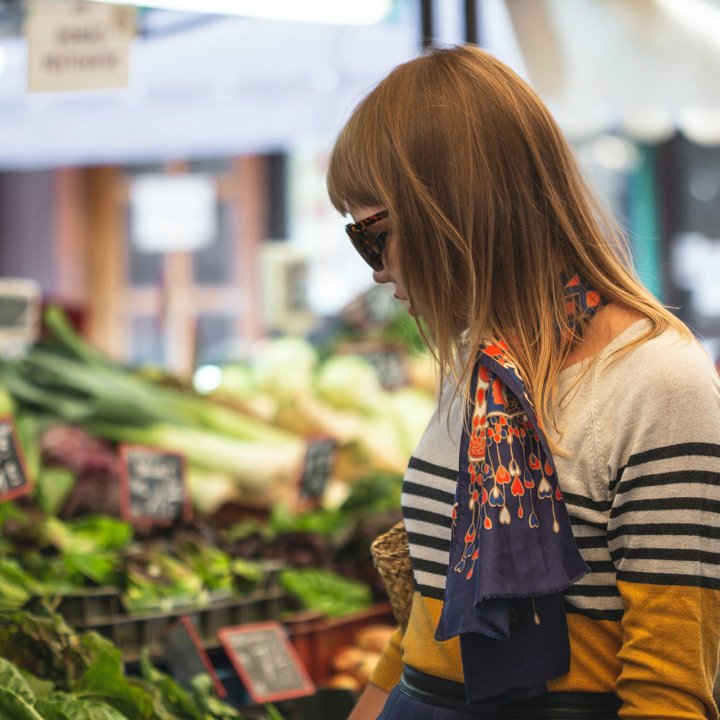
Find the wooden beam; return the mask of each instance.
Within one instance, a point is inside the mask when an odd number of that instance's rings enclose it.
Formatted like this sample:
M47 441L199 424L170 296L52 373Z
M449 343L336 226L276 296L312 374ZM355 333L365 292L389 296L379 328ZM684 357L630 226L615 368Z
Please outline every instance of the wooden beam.
M84 192L83 171L76 168L62 168L54 171L53 176L54 193L53 214L53 254L56 259L55 266L56 280L55 284L57 299L65 305L80 310L87 306L88 283L85 267L87 247L86 200Z
M232 223L236 254L235 278L242 293L242 302L238 310L238 336L250 341L257 339L263 335L265 330L262 320L260 273L260 249L263 242L267 223L268 204L266 190L266 159L261 156L243 156L233 160L233 171L235 191L232 203Z
M87 214L87 274L85 279L87 290L87 308L86 327L88 338L94 345L112 357L122 360L126 359L128 317L123 302L127 280L125 245L125 229L118 194L120 171L115 167L97 167L84 170L84 179Z

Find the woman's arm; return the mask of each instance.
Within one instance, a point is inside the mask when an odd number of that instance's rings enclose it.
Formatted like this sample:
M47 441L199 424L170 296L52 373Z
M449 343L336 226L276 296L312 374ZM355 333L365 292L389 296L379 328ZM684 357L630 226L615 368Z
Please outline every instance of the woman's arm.
M712 696L720 643L720 421L720 386L698 367L653 369L651 383L637 383L648 386L647 391L635 399L631 420L617 413L614 441L624 444L626 461L619 472L608 525L608 544L617 572L618 589L623 600L623 644L618 656L622 668L617 681L617 692L624 704L619 715L624 719L696 720L719 717Z
M381 712L387 700L389 693L375 685L370 683L363 692L348 720L375 720Z

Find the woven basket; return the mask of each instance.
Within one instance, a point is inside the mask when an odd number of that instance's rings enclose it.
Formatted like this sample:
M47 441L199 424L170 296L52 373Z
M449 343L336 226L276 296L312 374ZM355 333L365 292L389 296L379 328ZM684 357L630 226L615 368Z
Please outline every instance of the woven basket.
M409 551L409 546L404 524L400 522L394 526L387 532L375 539L371 545L371 552L374 563L385 585L395 617L403 628L407 626L410 614L414 590L412 568Z

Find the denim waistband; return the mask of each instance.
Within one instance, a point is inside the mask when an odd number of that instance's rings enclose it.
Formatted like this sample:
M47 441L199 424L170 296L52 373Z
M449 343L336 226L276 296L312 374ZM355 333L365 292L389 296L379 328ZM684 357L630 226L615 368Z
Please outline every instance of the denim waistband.
M490 703L467 705L464 684L432 676L405 665L399 686L400 690L416 700L435 706L477 716L481 718L504 720L617 720L617 713L621 704L617 696L612 693L561 692L547 692L529 699L499 705Z

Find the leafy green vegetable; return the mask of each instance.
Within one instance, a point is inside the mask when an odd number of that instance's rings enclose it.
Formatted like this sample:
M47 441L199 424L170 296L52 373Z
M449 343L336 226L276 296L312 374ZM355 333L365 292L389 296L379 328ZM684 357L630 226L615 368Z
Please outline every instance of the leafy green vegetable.
M15 503L9 502L0 503L0 529L4 528L6 522L13 521L23 524L29 522L27 514L20 509Z
M62 559L69 577L81 576L100 586L113 584L113 580L117 574L118 557L116 553L96 551L91 554L84 554L76 552L65 552Z
M272 510L267 526L268 531L273 537L281 533L298 532L316 533L325 537L331 536L338 531L349 524L353 520L338 510L322 508L314 509L298 514L293 514L287 506L277 505Z
M40 437L40 423L34 414L22 412L16 412L14 419L15 423L15 427L23 452L26 468L29 475L34 479L38 478L41 464Z
M340 508L340 513L357 513L366 516L387 510L396 510L400 505L403 478L400 474L388 472L377 471L364 476L355 481L351 488L350 493Z
M254 368L254 377L258 388L262 390L268 390L284 398L291 398L297 394L305 392L312 386L313 371L317 363L317 355L312 345L307 341L298 337L282 337L269 340L264 343L255 359Z
M304 608L319 611L331 617L336 617L352 613L370 607L372 603L372 597L370 588L361 582L350 580L330 571L312 568L288 569L281 572L281 582L288 592L300 600Z
M16 667L5 658L0 657L0 687L12 693L32 706L35 702L35 696L27 681Z
M0 657L0 710L3 718L7 717L10 720L44 720L34 708L36 698L28 683L16 667L6 659Z
M15 405L12 396L4 389L0 387L0 416L10 415L14 415L15 411Z
M42 585L24 571L16 559L0 558L0 607L4 610L18 610L34 595L42 595L44 590Z
M174 679L158 670L151 661L148 651L144 649L141 655L140 668L142 676L147 683L157 691L158 699L169 712L173 712L194 720L204 720L204 717L192 695L177 683Z
M321 397L336 407L341 408L350 408L365 414L372 413L382 409L385 403L387 393L383 389L378 379L375 369L369 361L357 355L334 355L321 366L316 379L316 388Z
M236 710L220 700L216 695L212 681L209 675L204 672L193 677L191 681L193 696L199 708L207 715L218 720L231 720L242 717Z
M36 615L24 612L0 616L0 656L4 657L20 668L24 669L43 679L52 681L61 689L69 689L70 683L80 676L92 659L91 648L75 634L58 614L50 614Z
M241 719L240 714L214 697L212 687L207 688L199 677L192 691L184 690L171 678L155 668L146 651L141 658L142 678L125 676L120 650L108 640L94 633L76 634L58 616L51 614L37 616L23 612L10 616L0 616L0 655L6 656L0 659L0 718L10 720L220 720ZM26 668L37 676L30 675L21 668Z
M283 720L282 716L274 705L270 704L265 705L265 709L267 716L268 720Z
M20 668L18 669L30 688L34 696L38 700L43 700L49 698L55 694L55 686L53 682L41 679L34 675ZM0 685L4 685L3 684L0 680Z
M37 497L38 503L42 510L49 514L55 514L59 512L65 500L75 484L75 477L73 472L65 468L47 467L43 466L37 476Z
M9 720L45 720L34 708L33 704L29 703L9 690L0 687L0 716Z
M68 699L53 701L38 701L37 706L46 720L131 720L128 716L122 714L112 706L98 701L76 699L68 695Z
M90 553L105 550L119 549L126 546L133 537L132 527L126 522L107 516L94 516L76 520L66 523L52 516L46 516L43 527L44 535L48 542L63 551L81 553Z

